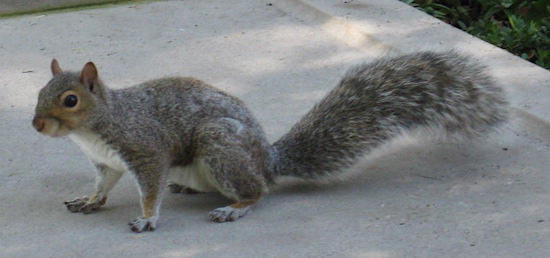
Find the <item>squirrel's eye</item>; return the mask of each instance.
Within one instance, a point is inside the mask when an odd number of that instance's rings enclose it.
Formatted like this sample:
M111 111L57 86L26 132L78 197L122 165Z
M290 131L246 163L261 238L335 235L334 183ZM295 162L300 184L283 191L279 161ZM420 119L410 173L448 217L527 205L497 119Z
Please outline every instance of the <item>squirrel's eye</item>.
M76 106L78 102L78 99L76 95L71 95L73 94L66 96L63 102L64 106L67 107L71 108Z

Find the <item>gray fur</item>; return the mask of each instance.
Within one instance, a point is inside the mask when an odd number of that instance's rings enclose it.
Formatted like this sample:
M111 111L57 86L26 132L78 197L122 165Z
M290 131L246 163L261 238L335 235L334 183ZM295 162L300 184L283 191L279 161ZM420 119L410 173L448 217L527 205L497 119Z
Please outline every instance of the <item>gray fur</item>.
M382 58L372 62L351 68L336 87L284 136L274 144L278 154L275 171L276 175L287 175L310 179L316 179L334 174L351 165L356 159L405 131L422 128L441 132L450 136L458 134L468 137L479 136L495 125L505 120L507 115L507 103L502 89L496 86L483 67L469 59L454 52L443 53L423 52L391 58Z
M199 158L205 161L210 167L211 176L220 192L235 200L259 197L266 184L272 180L267 167L269 148L262 129L241 101L201 82L191 78L165 78L148 82L134 87L116 91L110 91L110 99L103 105L110 105L109 111L93 123L93 130L103 136L106 141L121 152L123 156L133 167L140 185L150 183L151 177L170 167L189 165ZM240 122L247 130L238 130L232 122L228 122L227 118L232 118Z

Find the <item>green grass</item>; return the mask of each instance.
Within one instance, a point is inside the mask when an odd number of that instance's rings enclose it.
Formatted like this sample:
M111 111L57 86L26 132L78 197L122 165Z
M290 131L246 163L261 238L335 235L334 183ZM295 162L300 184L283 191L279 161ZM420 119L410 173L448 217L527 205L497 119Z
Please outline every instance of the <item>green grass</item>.
M502 48L520 57L550 70L550 0L424 0L400 0L406 3L490 43Z

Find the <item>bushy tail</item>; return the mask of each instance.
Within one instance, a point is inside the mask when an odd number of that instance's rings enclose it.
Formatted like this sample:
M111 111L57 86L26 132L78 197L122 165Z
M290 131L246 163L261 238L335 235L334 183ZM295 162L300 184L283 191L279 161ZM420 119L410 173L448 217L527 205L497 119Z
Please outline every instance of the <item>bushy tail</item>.
M486 132L495 125L505 120L507 116L508 104L503 91L487 74L484 67L455 52L438 53L430 52L424 52L391 58L384 58L351 68L336 87L292 128L289 132L274 144L277 155L275 166L275 175L286 175L309 179L319 179L325 176L332 175L351 165L359 157L406 131L423 127L432 130L438 130L447 135L477 136Z

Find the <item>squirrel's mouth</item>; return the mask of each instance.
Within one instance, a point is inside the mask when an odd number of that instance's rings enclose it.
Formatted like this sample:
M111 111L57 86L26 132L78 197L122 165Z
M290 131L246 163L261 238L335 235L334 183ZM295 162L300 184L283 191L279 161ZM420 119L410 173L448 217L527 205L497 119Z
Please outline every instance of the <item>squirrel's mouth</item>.
M59 130L54 133L47 136L49 136L53 138L57 138L61 137L66 136L71 133L69 132L71 131L65 130Z
M32 122L33 127L40 133L44 135L56 138L68 135L71 131L67 129L60 126L60 122L56 119L55 118L51 118L35 117Z

